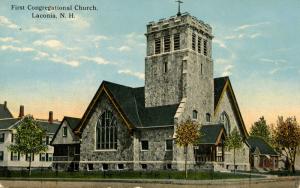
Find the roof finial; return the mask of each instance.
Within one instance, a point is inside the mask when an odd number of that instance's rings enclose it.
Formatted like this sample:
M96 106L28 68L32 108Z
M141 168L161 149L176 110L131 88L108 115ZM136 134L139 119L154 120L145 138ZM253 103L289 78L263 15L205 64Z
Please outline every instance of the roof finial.
M177 16L181 16L180 8L180 4L183 3L181 0L176 0L176 1L178 4L178 11Z

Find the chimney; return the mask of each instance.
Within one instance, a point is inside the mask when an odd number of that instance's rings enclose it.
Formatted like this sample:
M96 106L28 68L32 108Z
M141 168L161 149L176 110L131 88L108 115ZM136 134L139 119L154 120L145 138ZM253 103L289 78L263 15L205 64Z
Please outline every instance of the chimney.
M21 105L20 107L19 118L22 118L24 115L24 105Z
M7 109L7 101L4 101L4 108Z
M49 111L49 117L48 122L52 124L53 122L53 111Z

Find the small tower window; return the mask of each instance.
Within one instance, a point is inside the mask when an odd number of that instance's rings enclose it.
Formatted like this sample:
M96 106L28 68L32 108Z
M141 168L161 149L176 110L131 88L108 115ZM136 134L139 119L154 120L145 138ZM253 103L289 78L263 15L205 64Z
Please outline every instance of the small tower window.
M175 34L174 35L174 50L179 50L180 48L180 35L181 34L177 33Z
M155 41L155 54L159 54L161 51L161 42L160 38L156 38Z
M202 38L198 37L198 44L197 49L198 47L198 53L201 53L201 39Z
M194 50L195 52L196 48L196 35L194 32L192 35L192 50Z
M203 73L203 64L201 62L201 76Z
M203 43L204 46L204 50L203 48L204 52L204 55L207 56L207 40L204 40L204 45Z
M164 52L170 52L170 35L166 35L165 37L164 35Z
M206 113L206 122L210 122L211 121L211 117L210 113Z
M195 119L197 119L198 113L196 110L193 110L192 118Z
M164 62L164 66L163 69L164 73L167 73L168 71L168 62L166 62L168 61Z

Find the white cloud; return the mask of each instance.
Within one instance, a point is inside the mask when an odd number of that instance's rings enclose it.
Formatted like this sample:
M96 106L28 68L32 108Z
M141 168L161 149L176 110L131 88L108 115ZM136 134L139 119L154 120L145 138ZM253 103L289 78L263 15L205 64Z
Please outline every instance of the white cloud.
M220 47L226 49L227 49L227 47L224 41L220 39L213 39L213 41L212 42L216 44Z
M78 61L74 60L68 60L62 57L55 55L51 56L53 57L48 58L48 60L52 61L52 62L64 64L74 67L78 67L80 64Z
M31 27L31 28L25 30L26 32L41 33L45 33L49 32L49 29L44 29L35 27Z
M231 62L232 64L231 59L219 58L218 58L215 60L216 64L231 64Z
M52 39L50 40L44 40L46 41L38 40L33 42L34 45L38 46L42 46L53 49L58 50L63 49L67 50L72 51L78 50L80 48L74 47L75 48L67 47L61 42L62 41Z
M85 29L89 27L90 27L90 23L87 20L87 18L84 18L78 15L76 15L76 17L72 19L66 19L65 21L71 24L71 26L79 29Z
M273 75L279 71L280 70L277 66L277 68L275 68L269 71L269 74L272 75Z
M226 36L223 38L226 40L235 40L239 39L248 38L252 39L256 38L260 36L262 36L262 34L260 33L255 33L251 34L239 33L241 34L237 34Z
M2 45L1 47L0 45L0 49L3 50L8 50L20 52L31 52L36 51L32 48L26 47L18 47L10 45Z
M97 57L93 57L81 56L80 59L88 61L97 63L98 64L110 64L112 63L107 60L99 56Z
M266 63L270 63L276 65L283 64L287 63L287 61L283 59L273 59L263 58L258 59L262 62Z
M258 37L262 35L261 33L253 33L255 34L251 34L249 37L253 39Z
M271 23L269 22L259 22L261 23L249 24L242 25L234 29L234 31L239 31L244 30L250 28L257 27L263 25L267 25Z
M62 49L64 46L62 42L57 40L48 40L44 41L40 40L36 40L38 41L33 42L33 44L39 46L43 46L54 49Z
M112 47L110 47L107 49L121 52L126 52L131 51L131 47L127 46L123 45L125 46L118 47L120 48Z
M135 77L139 79L144 80L145 78L145 77L144 73L139 72L135 72L129 69L125 69L123 70L119 70L118 72L119 74L123 74Z
M93 41L98 41L105 40L109 40L109 37L104 35L95 35L97 36L93 36Z
M232 75L232 69L235 67L232 65L227 65L224 70L222 74L222 76L228 76Z
M18 27L18 25L17 25L11 21L6 17L4 16L0 16L0 26L2 26L12 29L17 29Z
M9 42L16 43L20 43L20 41L15 39L11 37L5 37L1 38L0 36L0 42Z

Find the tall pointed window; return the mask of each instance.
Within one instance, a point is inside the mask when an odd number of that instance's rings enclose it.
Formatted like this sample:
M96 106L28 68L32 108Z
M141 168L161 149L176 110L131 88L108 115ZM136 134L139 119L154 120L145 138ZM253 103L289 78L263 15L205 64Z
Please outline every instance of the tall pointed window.
M198 112L195 110L193 110L192 117L193 119L197 119L198 117Z
M196 35L194 32L192 35L192 50L194 50L195 52L196 48Z
M230 122L228 116L226 112L223 112L221 115L220 120L224 125L225 130L228 136L230 134L231 130Z
M174 35L174 50L179 50L180 48L180 35L181 34L177 33L175 34Z
M163 66L164 65L163 69L164 73L167 73L168 71L168 62L166 62L168 61L164 62Z
M197 42L198 53L201 53L201 37L198 37L198 44Z
M159 54L161 51L161 39L160 38L156 38L155 41L155 54Z
M164 52L170 52L170 35L166 35L165 37L164 35Z
M207 55L207 40L204 40L203 47L203 52L206 57Z
M100 149L99 150L103 149L107 150L112 149L117 149L117 123L116 119L113 115L112 112L107 110L100 116L97 122L96 131L96 149Z

